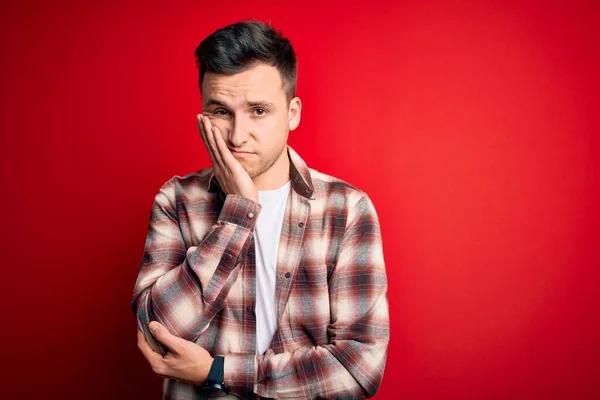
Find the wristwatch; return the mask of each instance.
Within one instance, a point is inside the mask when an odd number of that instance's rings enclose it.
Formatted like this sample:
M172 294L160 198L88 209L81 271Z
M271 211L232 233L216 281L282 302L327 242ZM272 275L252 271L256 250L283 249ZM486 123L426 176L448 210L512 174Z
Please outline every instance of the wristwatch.
M201 390L202 394L207 396L214 397L218 397L227 396L229 392L229 388L225 385L224 380L224 357L218 355L214 357L209 373L208 378L204 386Z

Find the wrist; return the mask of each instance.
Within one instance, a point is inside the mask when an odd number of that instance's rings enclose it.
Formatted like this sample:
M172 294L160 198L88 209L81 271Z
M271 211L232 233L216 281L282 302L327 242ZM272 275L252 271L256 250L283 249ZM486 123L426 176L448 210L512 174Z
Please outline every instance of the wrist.
M224 357L218 355L213 358L208 376L204 385L202 391L205 395L214 396L226 396L229 392L229 388L225 385L224 378Z
M226 222L241 226L250 230L254 229L259 213L262 207L259 203L249 198L238 195L227 195L224 202L218 218L218 222Z
M208 379L210 372L210 370L214 362L214 357L210 357L210 358L207 363L203 365L203 372L202 372L200 385L205 385Z

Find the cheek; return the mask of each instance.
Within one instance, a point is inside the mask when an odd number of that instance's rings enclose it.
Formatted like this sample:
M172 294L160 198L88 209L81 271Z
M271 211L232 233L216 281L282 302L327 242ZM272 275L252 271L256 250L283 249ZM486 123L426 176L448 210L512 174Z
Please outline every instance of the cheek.
M228 141L228 137L230 130L231 125L229 121L224 119L216 118L211 118L211 122L212 126L217 127L223 139L227 144Z
M224 137L226 136L228 131L230 128L230 123L228 120L216 118L211 118L211 121L212 125L217 127Z
M287 116L278 115L273 117L260 120L257 126L260 130L264 132L268 132L269 137L274 138L284 135L288 128L288 123Z
M275 156L281 150L281 146L287 141L288 125L287 119L278 118L274 118L270 121L266 122L258 128L257 135L257 141L260 142L265 150Z

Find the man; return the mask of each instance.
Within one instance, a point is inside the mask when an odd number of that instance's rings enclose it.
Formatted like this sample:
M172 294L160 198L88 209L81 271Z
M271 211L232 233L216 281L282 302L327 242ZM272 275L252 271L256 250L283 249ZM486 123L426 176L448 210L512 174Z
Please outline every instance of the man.
M300 123L301 101L296 95L297 60L290 42L269 26L255 21L232 24L209 35L196 50L204 112L198 115L199 130L211 159L212 167L169 180L155 196L142 263L134 290L132 305L138 320L138 346L156 373L165 378L164 397L170 399L192 399L226 395L244 398L361 398L374 395L380 385L386 361L389 330L387 287L379 222L369 196L345 182L310 168L287 143L288 134Z

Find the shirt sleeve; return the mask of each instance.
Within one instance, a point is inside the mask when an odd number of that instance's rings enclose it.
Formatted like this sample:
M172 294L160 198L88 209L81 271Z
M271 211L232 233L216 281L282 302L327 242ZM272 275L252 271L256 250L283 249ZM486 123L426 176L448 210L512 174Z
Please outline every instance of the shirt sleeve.
M182 237L175 199L176 189L172 179L160 189L153 202L143 257L133 292L132 307L137 317L139 329L144 333L147 341L154 350L162 354L166 354L166 348L153 337L148 328L148 322L155 320L166 326L171 333L187 340L194 341L205 331L216 314L223 308L225 299L239 272L238 259L248 241L261 208L260 204L239 195L227 195L217 221L198 245L187 248Z
M338 261L329 281L331 323L328 327L329 344L323 346L303 347L294 351L276 354L270 349L265 355L231 354L225 355L225 383L240 393L255 393L266 398L360 398L373 396L379 388L386 362L389 337L389 316L387 292L387 282L382 249L382 241L378 218L371 200L365 194L354 206L349 215Z

